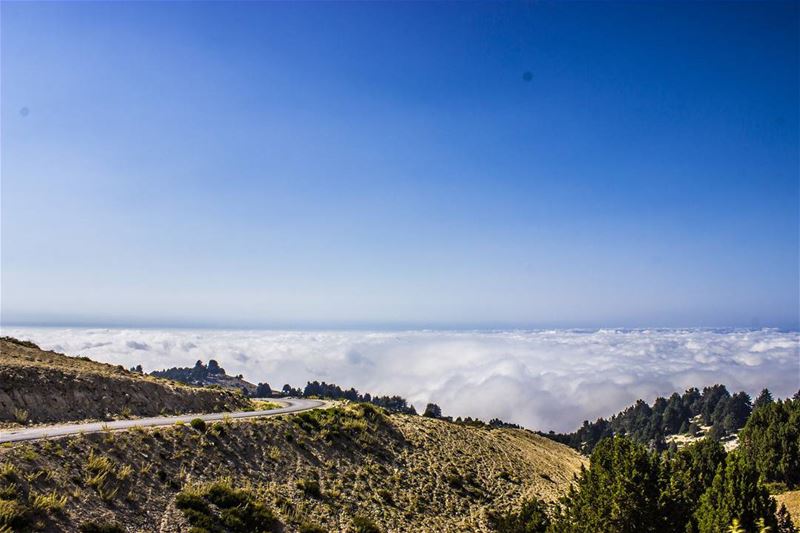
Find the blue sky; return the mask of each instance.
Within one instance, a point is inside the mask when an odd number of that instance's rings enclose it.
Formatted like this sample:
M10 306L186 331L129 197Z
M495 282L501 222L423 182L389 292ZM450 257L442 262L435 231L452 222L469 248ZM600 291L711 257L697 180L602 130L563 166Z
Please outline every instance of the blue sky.
M762 326L798 328L798 247L800 191L798 185L798 3L292 3L2 3L2 61L2 322L19 323L258 326L410 325L435 327Z

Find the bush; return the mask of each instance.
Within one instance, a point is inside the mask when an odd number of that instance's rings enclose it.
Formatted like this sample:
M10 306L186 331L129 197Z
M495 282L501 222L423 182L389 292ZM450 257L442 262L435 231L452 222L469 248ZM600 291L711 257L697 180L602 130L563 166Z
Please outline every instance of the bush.
M13 412L16 422L20 424L27 424L29 416L29 414L27 410L20 408L15 408Z
M240 533L280 531L280 524L273 512L262 502L252 490L233 487L229 480L220 480L207 484L186 488L176 496L176 507L181 510L190 525L197 530L220 531ZM212 505L217 509L212 511Z
M352 522L352 530L356 533L381 533L380 528L370 519L366 517L362 516L355 516Z
M519 512L501 515L494 514L490 516L490 521L495 530L501 533L544 533L550 525L550 521L547 512L545 503L535 498L524 502Z
M124 528L115 522L100 522L90 521L79 526L79 530L83 533L125 533Z
M5 526L11 528L12 531L23 528L28 525L29 519L29 510L16 500L0 500L0 530Z
M67 496L60 496L54 491L47 494L38 494L33 499L32 505L35 510L57 512L61 511L66 504L67 500Z
M203 420L199 418L195 418L191 420L190 424L192 428L199 432L204 433L206 430L206 422Z
M306 495L318 499L322 497L321 489L318 481L311 479L304 479L297 482L297 487L301 489Z

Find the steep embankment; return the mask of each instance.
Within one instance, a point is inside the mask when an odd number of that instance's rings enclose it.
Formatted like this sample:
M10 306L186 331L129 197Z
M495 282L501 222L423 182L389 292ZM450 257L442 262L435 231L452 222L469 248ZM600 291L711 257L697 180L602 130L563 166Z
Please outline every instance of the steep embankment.
M0 422L50 422L88 419L103 419L113 416L153 416L165 413L188 413L240 409L248 406L248 401L239 394L227 391L187 386L128 371L121 367L42 350L31 343L3 337L0 341Z
M45 531L98 531L88 526L121 526L127 531L187 532L191 526L206 528L198 531L377 531L368 527L371 523L381 531L487 531L489 513L518 507L522 499L532 494L550 501L563 494L584 460L570 448L523 430L473 427L410 415L389 415L367 404L354 404L340 408L315 411L269 419L218 422L207 427L199 425L80 436L0 448L0 531L5 509L6 522L18 531L36 525Z

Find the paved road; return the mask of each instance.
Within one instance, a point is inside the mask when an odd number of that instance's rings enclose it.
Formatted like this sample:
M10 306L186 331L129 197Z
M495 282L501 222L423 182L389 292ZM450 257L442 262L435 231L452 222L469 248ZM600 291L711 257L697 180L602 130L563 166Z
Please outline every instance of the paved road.
M284 398L275 402L286 405L272 410L227 412L204 414L190 414L175 416L161 416L157 417L99 422L64 424L41 426L11 430L0 430L0 442L15 442L86 433L94 433L109 430L121 430L137 427L169 426L179 422L189 423L193 418L199 418L205 421L221 420L227 417L234 418L246 418L271 416L308 410L326 406L327 402L319 400Z

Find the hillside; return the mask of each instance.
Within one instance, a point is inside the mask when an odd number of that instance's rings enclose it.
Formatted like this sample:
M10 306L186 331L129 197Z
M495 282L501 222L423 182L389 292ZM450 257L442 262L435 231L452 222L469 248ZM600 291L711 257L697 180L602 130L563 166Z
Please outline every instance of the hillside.
M42 350L32 343L5 337L0 340L0 423L27 422L37 423L89 419L105 419L116 416L151 416L169 413L186 413L228 410L247 407L249 401L235 392L188 386L128 371L121 367L92 361L87 358L66 356L55 352Z
M416 416L392 414L366 404L350 404L343 407L269 419L219 422L207 427L176 426L159 429L77 436L0 448L0 514L15 531L35 526L45 531L99 531L88 526L124 525L126 531L186 532L190 526L206 527L197 531L249 531L261 528L277 531L365 531L370 522L383 531L487 531L489 512L515 509L523 497L536 496L550 501L564 494L584 460L570 448L526 431L472 427ZM229 525L242 520L242 529ZM216 528L225 519L226 529Z

